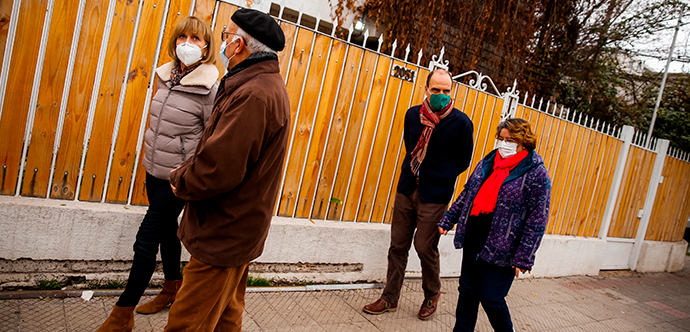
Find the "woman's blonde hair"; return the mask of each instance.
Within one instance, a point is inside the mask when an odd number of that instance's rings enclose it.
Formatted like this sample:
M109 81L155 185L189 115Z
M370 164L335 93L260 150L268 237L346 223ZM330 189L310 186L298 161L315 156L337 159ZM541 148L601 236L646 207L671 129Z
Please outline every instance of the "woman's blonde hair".
M532 132L531 126L529 122L521 118L509 118L501 122L497 127L496 136L497 140L500 136L500 132L504 129L506 129L510 132L511 137L521 142L526 149L531 150L535 149L537 143L537 139L536 135Z
M199 18L194 16L189 16L182 19L175 27L168 43L168 55L175 60L179 60L176 54L176 41L179 36L183 34L197 34L198 36L203 37L207 44L206 50L206 54L202 56L201 62L206 63L215 64L217 57L216 47L211 28L206 22Z

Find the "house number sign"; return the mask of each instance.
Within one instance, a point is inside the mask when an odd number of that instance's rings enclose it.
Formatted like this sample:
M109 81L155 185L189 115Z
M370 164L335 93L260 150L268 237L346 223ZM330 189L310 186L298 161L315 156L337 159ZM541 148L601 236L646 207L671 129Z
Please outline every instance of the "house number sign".
M391 74L391 76L404 80L409 81L414 81L414 79L416 72L410 69L402 67L403 66L398 65L394 65Z

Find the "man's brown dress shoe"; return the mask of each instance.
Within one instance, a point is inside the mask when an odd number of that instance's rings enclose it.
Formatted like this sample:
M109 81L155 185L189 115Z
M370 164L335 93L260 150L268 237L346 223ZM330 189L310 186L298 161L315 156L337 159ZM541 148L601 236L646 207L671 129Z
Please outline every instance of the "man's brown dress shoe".
M384 313L388 311L393 312L397 310L397 304L393 304L385 301L384 299L379 299L373 303L364 306L363 311L367 313L376 315Z
M440 296L440 292L437 296L432 299L429 299L425 300L420 309L418 314L418 318L422 320L425 320L431 318L436 311L437 307L438 300Z

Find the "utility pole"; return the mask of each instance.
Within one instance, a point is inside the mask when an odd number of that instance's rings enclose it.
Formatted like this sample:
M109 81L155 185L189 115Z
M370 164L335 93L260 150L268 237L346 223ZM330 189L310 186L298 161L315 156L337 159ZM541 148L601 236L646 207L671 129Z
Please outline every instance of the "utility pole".
M646 147L651 150L652 134L654 127L658 109L660 105L661 100L665 86L669 68L671 62L677 36L681 23L684 8L681 7L677 25L676 24L673 40L670 49L667 61L661 83L659 92L657 97L652 119L646 139L647 141Z

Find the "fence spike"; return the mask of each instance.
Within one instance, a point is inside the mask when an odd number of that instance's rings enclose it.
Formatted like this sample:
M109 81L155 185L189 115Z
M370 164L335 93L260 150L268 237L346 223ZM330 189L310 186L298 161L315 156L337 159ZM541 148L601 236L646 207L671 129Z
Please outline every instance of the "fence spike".
M545 111L547 114L550 107L550 100L547 100L546 109L545 107L546 111Z
M392 45L392 47L391 56L393 57L397 48L397 39L395 39ZM381 42L378 44L380 45L383 43ZM380 47L379 48L380 50Z
M408 42L406 49L404 61L408 62L408 58L411 48L410 50L410 45Z
M596 125L594 129L598 131L599 129L600 120L598 118L596 124Z
M573 118L573 122L575 122L579 124L582 124L581 119L582 121L583 112L581 112L580 111L579 116L577 119L577 121L575 121L575 117ZM575 116L578 116L577 111L576 113L575 111Z
M564 106L562 103L561 108L558 115L560 117L564 112ZM555 114L554 115L555 117Z
M421 61L421 57L422 59L423 53L421 49L420 49L418 53L417 65L418 67Z
M541 110L541 106L543 102L543 98L544 97L540 98L539 105L537 109L540 110Z
M567 110L566 108L565 116L566 121L568 117L569 117L571 109L569 108ZM564 119L564 115L563 112L560 113L558 117L562 119L563 117Z
M529 93L530 92L526 91L523 102L524 105L526 105L528 99L528 95Z
M369 37L369 29L366 29L365 27L364 35L364 39L363 44L366 45L366 43Z
M606 126L605 134L606 132L608 135L610 127L610 123L607 123Z
M533 107L536 99L536 95L533 95L531 103L530 108L535 108Z

